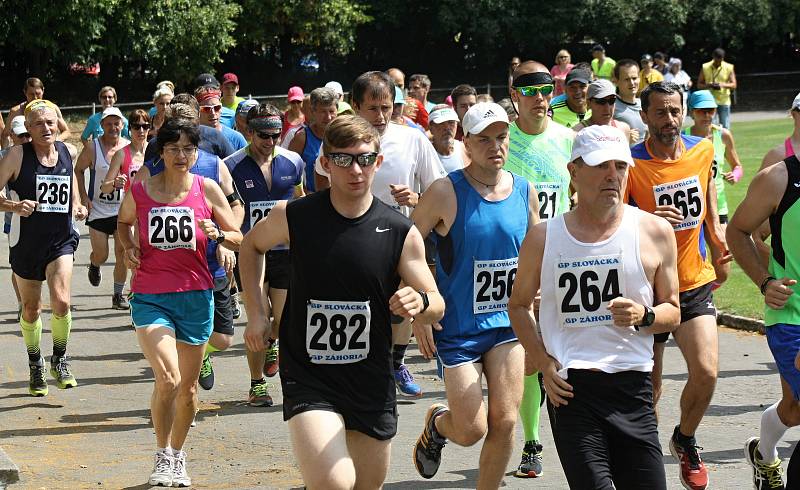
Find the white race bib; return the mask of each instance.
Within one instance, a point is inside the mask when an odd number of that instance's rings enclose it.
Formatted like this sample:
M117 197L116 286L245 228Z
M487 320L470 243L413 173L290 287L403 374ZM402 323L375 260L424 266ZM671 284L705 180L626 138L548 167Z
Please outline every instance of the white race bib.
M546 220L555 217L557 212L558 206L561 201L562 184L550 182L538 182L534 184L534 188L537 193L539 208L539 218L542 220Z
M250 212L250 227L251 229L262 219L266 217L269 212L276 204L280 202L279 200L271 200L269 201L261 201L251 202L249 206Z
M44 175L36 174L36 190L37 204L36 211L40 212L57 213L68 213L69 209L71 194L71 185L72 177L67 175Z
M121 203L124 193L123 189L115 189L109 194L101 192L98 196L98 200L103 203L112 204L116 204Z
M494 260L474 261L473 314L489 313L506 310L512 289L517 270L518 257L508 259Z
M196 250L194 209L189 207L155 207L150 210L148 216L148 236L150 245L161 250L170 250L182 248Z
M677 225L673 225L673 229L677 231L696 228L702 224L704 213L704 205L705 197L698 176L695 175L681 180L653 186L655 200L657 205L671 205L679 209L683 217L683 221Z
M556 299L560 326L565 328L586 327L613 326L613 318L607 306L610 301L625 294L624 272L622 254L561 259L555 263L555 275Z
M369 302L323 301L311 299L307 306L307 321L306 346L311 362L315 364L348 364L358 362L366 359L370 351L370 334L371 316Z

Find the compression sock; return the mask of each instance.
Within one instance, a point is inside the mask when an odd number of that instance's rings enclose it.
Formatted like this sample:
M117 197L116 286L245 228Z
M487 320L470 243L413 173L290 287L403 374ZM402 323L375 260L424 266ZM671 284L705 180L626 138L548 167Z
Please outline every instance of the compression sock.
M125 284L126 283L120 283L114 282L113 289L114 287L114 294L118 296L122 296Z
M782 422L777 412L778 402L769 407L762 413L760 425L760 438L758 446L758 450L764 463L770 463L778 459L777 444L788 429Z
M538 373L524 377L524 390L519 412L522 423L525 441L539 441L539 428L542 393L539 382Z
M53 355L57 357L63 357L66 352L67 343L69 338L72 322L71 312L68 309L66 315L62 316L53 313L51 317L51 327L53 339Z
M21 317L20 322L22 333L29 359L29 362L34 363L38 361L41 357L40 344L42 329L42 324L41 317L37 318L37 320L31 323Z
M395 344L393 347L392 354L394 370L396 371L399 370L403 363L407 347L407 343L406 345Z
M205 351L204 353L204 357L206 357L212 353L214 352L218 352L220 350L215 347L209 342L206 345Z
M263 376L262 378L255 380L257 379L251 379L251 388L257 385L264 383L266 383L266 380Z

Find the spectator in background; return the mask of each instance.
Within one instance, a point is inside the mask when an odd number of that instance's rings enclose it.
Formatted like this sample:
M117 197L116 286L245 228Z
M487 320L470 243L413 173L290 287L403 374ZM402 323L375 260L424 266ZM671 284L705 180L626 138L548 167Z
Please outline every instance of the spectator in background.
M200 125L207 126L219 130L228 141L235 151L243 148L247 146L247 142L242 134L228 126L221 123L220 118L223 107L221 103L221 93L218 88L212 85L205 85L195 90L195 97L199 105L199 121Z
M562 49L557 54L555 58L555 63L550 71L555 83L554 97L563 94L565 90L565 82L567 74L572 70L574 66L571 62L571 55L566 49Z
M712 55L712 61L703 64L701 71L698 77L698 90L709 89L718 105L717 110L717 114L720 125L729 130L730 125L731 91L737 89L737 83L733 64L728 63L724 61L725 51L721 48L716 48Z
M426 111L429 113L436 104L428 100L428 96L431 86L431 80L426 74L413 74L409 79L408 95L422 102Z
M174 96L174 85L168 81L163 81L158 84L153 95L153 105L148 114L150 118L151 126L148 138L155 137L159 129L164 122L166 108L169 107Z
M459 118L459 126L456 135L457 140L462 141L464 134L460 123L468 110L471 107L477 103L477 92L473 86L466 84L462 84L455 87L452 91L450 95L452 101L452 105Z
M616 63L613 59L605 55L605 47L601 44L595 44L592 48L591 52L593 59L591 62L591 69L596 78L601 78L610 80L612 77L614 67Z
M682 69L682 61L678 58L670 58L668 65L668 71L664 77L664 81L674 83L680 87L683 91L684 107L688 107L687 102L690 88L692 87L691 77ZM684 118L688 115L688 110L687 113Z
M103 135L103 130L100 123L102 117L102 113L106 108L114 106L117 100L117 94L114 88L110 86L103 86L97 95L101 105L101 110L88 118L85 128L81 135L82 142L86 144L90 138L95 139ZM130 138L128 123L127 119L122 116L123 126L121 136L126 139Z
M246 99L237 96L239 89L239 83L238 76L233 73L225 73L223 76L221 90L222 88L222 95L221 102L223 106L233 111L235 111L239 104Z
M512 89L513 78L513 74L516 69L520 64L520 58L516 56L511 58L508 69L508 84L509 94L511 93ZM458 117L463 117L462 115Z
M4 142L7 145L11 130L11 123L16 116L24 115L24 111L28 104L36 100L43 99L44 93L44 86L42 81L34 77L26 79L23 89L23 92L26 98L26 101L16 105L9 110L5 125L3 132L0 136L0 142ZM57 141L66 141L71 135L69 128L59 108L55 104L53 108L57 116L57 127L58 133L56 137Z
M337 100L337 109L336 113L337 115L345 113L353 114L353 109L348 103L344 101L344 94L342 85L336 81L330 81L324 87L330 89L335 93Z
M662 52L656 51L653 56L654 63L653 68L659 72L666 77L667 73L669 73L669 63L667 62L666 55Z
M641 69L639 77L640 79L639 90L636 96L640 96L643 90L649 85L656 82L664 80L664 76L660 72L653 68L653 57L649 54L643 54L640 61L640 67Z
M506 112L508 116L510 123L514 123L518 116L516 111L510 98L506 97L498 101L498 105L500 105Z
M304 93L301 87L297 86L293 86L288 90L287 99L288 107L284 114L283 126L281 134L283 138L290 129L301 126L305 121L305 117L301 109L304 98Z
M235 129L244 136L246 140L250 143L251 132L248 131L247 118L248 113L251 108L259 105L258 101L254 99L245 99L237 105L236 116Z

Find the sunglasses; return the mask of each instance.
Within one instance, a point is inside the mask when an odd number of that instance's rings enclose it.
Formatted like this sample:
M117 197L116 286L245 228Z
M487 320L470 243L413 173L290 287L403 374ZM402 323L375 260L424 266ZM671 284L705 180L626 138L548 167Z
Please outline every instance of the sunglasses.
M203 112L209 113L213 111L214 112L220 112L222 108L222 107L221 103L216 105L210 106L200 106L200 111Z
M356 155L347 153L337 152L339 153L331 153L327 154L328 159L337 166L345 168L350 167L354 160L362 167L370 166L376 163L378 152L369 152Z
M615 104L616 100L616 96L612 97L602 98L592 98L591 100L596 103L600 105L607 105L611 106Z
M149 123L131 123L130 126L132 129L139 130L149 130L151 126L150 125Z
M540 94L543 96L547 96L551 94L554 90L554 85L550 84L546 84L544 85L531 86L517 87L513 87L523 96L536 96Z
M17 138L22 139L26 139L31 138L31 137L30 133L22 133L18 135L17 134Z
M281 133L280 132L276 133L272 133L260 132L256 131L255 133L259 138L264 139L270 139L273 141L278 141L281 135Z

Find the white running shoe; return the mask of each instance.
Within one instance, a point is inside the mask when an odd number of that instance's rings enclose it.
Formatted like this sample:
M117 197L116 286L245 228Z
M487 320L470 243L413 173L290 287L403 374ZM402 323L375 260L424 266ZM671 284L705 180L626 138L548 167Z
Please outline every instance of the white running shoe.
M188 475L186 469L186 451L179 451L173 454L174 462L172 469L172 487L187 487L191 486L191 479Z
M165 486L170 487L173 483L173 473L174 459L171 453L162 450L155 453L155 458L154 469L149 479L149 485L154 486Z

